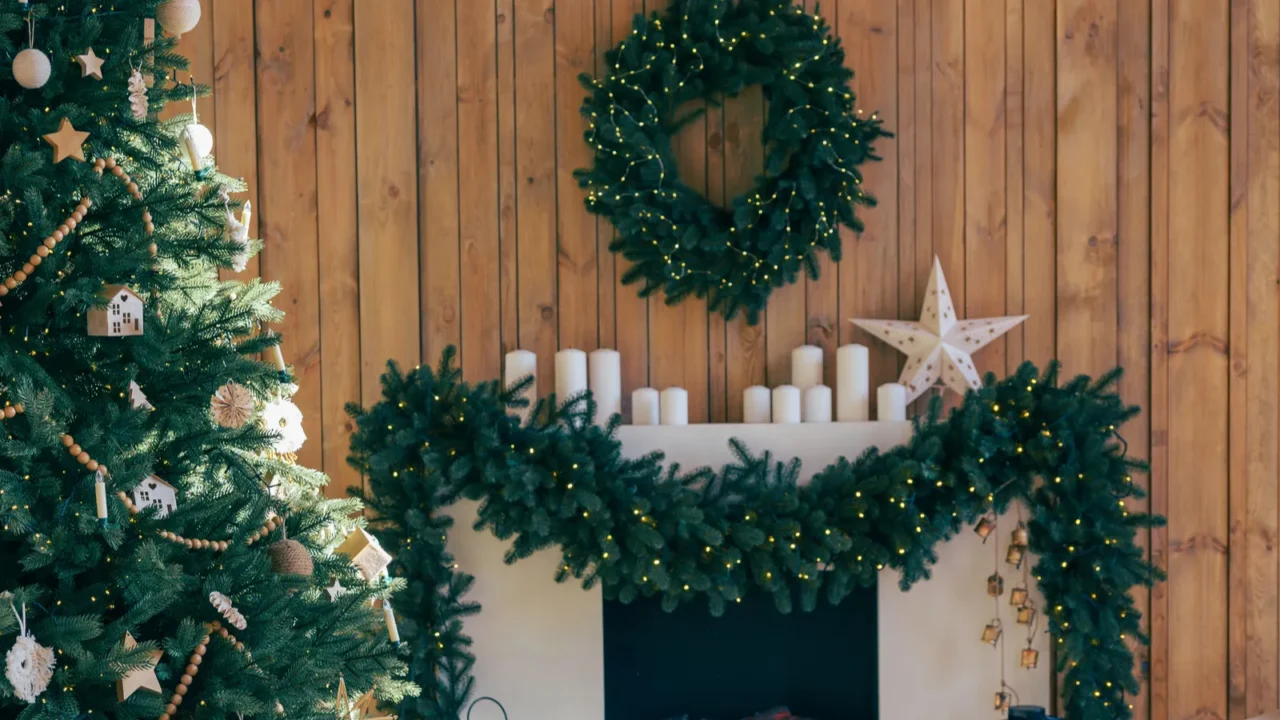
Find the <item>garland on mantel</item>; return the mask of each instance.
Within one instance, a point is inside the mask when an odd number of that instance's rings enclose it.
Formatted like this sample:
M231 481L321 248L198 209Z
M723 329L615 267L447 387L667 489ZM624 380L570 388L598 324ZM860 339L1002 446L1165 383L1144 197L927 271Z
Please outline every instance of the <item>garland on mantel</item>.
M403 711L417 717L454 718L470 690L470 658L459 618L478 609L461 601L470 579L444 550L449 520L441 511L460 496L481 501L477 526L512 541L506 560L512 562L554 546L563 554L556 581L574 577L587 588L600 584L605 598L626 601L658 595L667 610L696 599L716 615L749 592L768 592L781 612L812 609L822 596L836 604L858 585L871 586L884 566L898 569L903 590L928 576L938 546L987 511L1001 512L1019 499L1030 511L1030 546L1061 673L1067 717L1073 720L1129 718L1126 695L1138 692L1132 646L1147 641L1128 590L1163 577L1134 542L1135 530L1162 524L1163 519L1127 509L1127 501L1145 495L1131 477L1146 465L1126 456L1115 429L1138 412L1112 392L1119 369L1094 382L1081 376L1060 387L1056 363L1041 375L1029 362L1010 377L972 392L944 421L936 401L907 444L831 464L805 485L797 485L798 463L781 464L738 445L736 462L718 471L664 467L661 454L626 459L615 436L618 419L605 428L591 425L593 403L588 395L557 408L553 397L539 402L527 426L509 415L521 388L503 390L496 381L473 385L462 382L450 347L436 370L424 367L404 375L393 363L383 377L384 399L367 412L349 407L359 426L352 440L354 466L367 475L373 530L396 557L393 572L409 581L408 597L398 599L423 695Z

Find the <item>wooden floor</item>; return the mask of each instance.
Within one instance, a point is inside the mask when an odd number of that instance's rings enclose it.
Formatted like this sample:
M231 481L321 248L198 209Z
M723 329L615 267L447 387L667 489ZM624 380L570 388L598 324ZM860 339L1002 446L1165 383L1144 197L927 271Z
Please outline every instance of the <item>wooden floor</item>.
M586 213L572 171L588 163L576 75L599 71L603 51L628 32L634 12L659 9L665 0L210 0L200 27L182 39L197 81L213 83L216 95L199 106L223 170L248 178L265 251L246 273L281 281L285 356L299 368L309 441L300 459L335 476L335 489L360 481L344 464L350 425L341 408L347 400L374 402L386 358L413 364L457 343L468 379L495 378L504 352L521 346L539 353L541 387L551 387L551 355L558 347L615 347L622 351L625 391L644 385L687 387L693 422L739 419L742 387L787 379L790 349L806 341L830 348L854 340L872 345L874 383L894 378L902 358L854 329L848 317L915 317L933 256L940 258L962 315L1031 314L1026 324L978 355L980 369L1004 373L1022 361L1061 358L1069 372L1096 373L1124 364L1123 396L1146 411L1123 432L1132 453L1152 459L1151 505L1170 519L1148 542L1171 580L1140 600L1152 620L1149 682L1134 703L1139 718L1245 718L1280 707L1280 572L1277 555L1280 334L1280 0L829 0L819 10L843 39L862 109L879 111L898 137L879 145L885 161L868 169L866 185L880 200L860 238L846 237L844 263L823 265L822 278L776 293L760 326L724 321L695 301L671 308L619 284L622 265L607 250L611 230ZM757 90L710 112L677 138L681 177L719 203L748 187L761 165L762 97Z

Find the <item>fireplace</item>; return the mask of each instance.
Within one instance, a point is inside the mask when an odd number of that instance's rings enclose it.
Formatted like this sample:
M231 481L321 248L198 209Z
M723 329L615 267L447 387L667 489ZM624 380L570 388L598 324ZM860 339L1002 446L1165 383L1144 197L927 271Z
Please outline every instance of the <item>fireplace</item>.
M798 717L816 720L875 720L878 716L877 589L859 588L834 607L822 600L813 612L779 613L770 595L759 592L748 593L741 603L730 606L721 618L712 617L703 603L694 602L666 614L657 598L637 600L630 604L604 602L604 672L605 720L663 720L686 717L690 720L743 720L782 706Z

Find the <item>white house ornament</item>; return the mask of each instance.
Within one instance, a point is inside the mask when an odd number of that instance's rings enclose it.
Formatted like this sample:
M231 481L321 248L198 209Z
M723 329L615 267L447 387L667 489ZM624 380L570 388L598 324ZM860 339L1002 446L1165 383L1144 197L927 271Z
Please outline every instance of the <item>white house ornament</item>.
M936 257L925 296L920 321L854 319L853 323L905 353L908 357L899 381L907 390L907 402L915 400L940 381L947 387L963 395L967 390L982 388L982 381L970 355L1026 320L1027 315L965 320L958 320L940 263Z
M371 582L378 578L393 559L380 545L376 538L369 534L362 528L355 528L333 552L348 557L366 581Z
M92 47L90 47L85 54L77 55L76 60L80 67L82 73L81 77L92 77L99 80L103 79L102 70L102 66L105 60L97 56Z
M148 476L133 489L130 494L134 504L140 511L148 507L156 507L156 517L161 518L167 517L176 507L177 489L154 474Z
M233 429L241 427L248 421L252 414L254 405L254 399L250 391L244 386L234 382L228 382L219 388L214 394L211 400L211 412L216 423L220 426Z
M163 655L162 651L157 649L148 653L149 666L130 671L117 681L117 696L118 702L123 702L138 690L146 690L159 694L162 690L155 671L156 666ZM132 635L126 632L121 643L124 650L132 650L138 645Z
M48 686L56 664L56 658L51 648L40 645L29 631L26 622L26 607L24 603L20 616L13 603L11 594L5 593L8 597L10 606L19 623L19 636L6 655L6 666L5 675L17 697L27 703L33 703Z
M88 319L88 334L97 337L121 337L142 335L144 331L144 304L142 298L125 285L106 285L100 294L107 299L107 306L90 308L87 313Z
M306 439L301 410L291 401L280 397L265 404L262 413L262 421L266 430L276 433L276 438L273 443L273 448L277 453L284 454L296 453L302 446Z
M152 411L155 409L136 381L130 381L128 391L128 396L133 409Z
M16 54L12 63L12 70L14 78L25 89L37 89L43 87L48 81L51 75L51 64L47 55L40 50L30 46Z

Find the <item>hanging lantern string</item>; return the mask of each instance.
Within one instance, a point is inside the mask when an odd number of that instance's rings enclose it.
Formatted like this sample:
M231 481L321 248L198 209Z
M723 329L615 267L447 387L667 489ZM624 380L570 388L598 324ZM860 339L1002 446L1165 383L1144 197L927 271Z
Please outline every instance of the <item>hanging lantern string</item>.
M1006 681L1006 665L1005 661L1004 636L1002 631L997 639L996 647L999 657L1001 692L1008 688ZM993 551L994 573L998 576L1000 568L1000 560L999 545L1000 535L998 527L994 533L995 541L993 544ZM997 621L999 620L1000 612L1000 599L998 595L993 598ZM992 510L994 513L994 503Z

